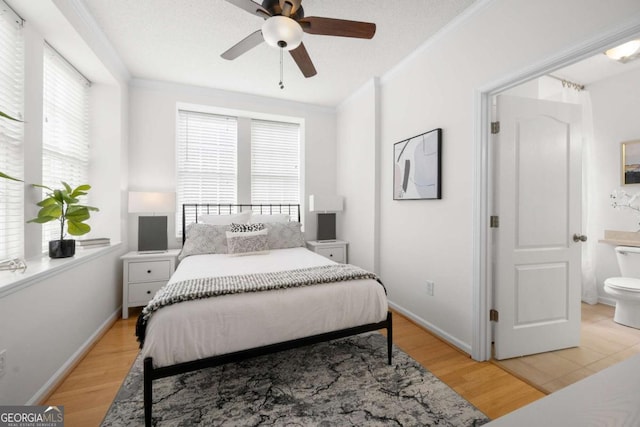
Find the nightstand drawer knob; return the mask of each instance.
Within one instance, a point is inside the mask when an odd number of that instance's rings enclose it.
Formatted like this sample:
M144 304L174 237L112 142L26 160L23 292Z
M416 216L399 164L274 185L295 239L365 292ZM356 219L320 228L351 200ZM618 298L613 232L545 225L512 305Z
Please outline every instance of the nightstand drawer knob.
M334 257L333 256L332 252L331 254L329 254L330 257Z
M151 272L151 270L147 270L147 273L150 274Z
M148 289L146 293L148 294L151 294L151 291L149 290Z

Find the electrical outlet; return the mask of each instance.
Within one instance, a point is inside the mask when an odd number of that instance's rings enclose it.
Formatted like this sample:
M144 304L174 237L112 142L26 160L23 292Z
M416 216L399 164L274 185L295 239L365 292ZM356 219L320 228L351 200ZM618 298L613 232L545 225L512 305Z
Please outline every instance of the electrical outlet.
M429 296L434 296L434 289L435 283L432 281L426 281L426 291Z
M5 374L6 362L6 353L7 349L0 351L0 377L1 377Z

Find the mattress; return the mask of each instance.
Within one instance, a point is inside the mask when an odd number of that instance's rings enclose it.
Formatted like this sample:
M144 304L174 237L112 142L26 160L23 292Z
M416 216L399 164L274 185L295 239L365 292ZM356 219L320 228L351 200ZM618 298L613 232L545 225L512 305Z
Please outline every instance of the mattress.
M227 295L211 298L184 302L164 307L153 314L147 324L145 341L142 351L143 357L152 357L154 367L161 367L338 330L383 321L387 318L387 299L383 288L376 280L353 280L288 289ZM230 256L226 254L196 255L185 258L179 265L169 283L196 278L270 272L325 265L335 263L305 248L274 249L266 254L242 256Z

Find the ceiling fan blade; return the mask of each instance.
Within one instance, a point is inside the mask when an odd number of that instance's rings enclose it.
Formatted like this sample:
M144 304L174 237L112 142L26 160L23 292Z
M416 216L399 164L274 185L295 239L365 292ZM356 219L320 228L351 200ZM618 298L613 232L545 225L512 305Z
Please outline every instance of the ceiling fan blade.
M221 53L221 57L228 60L233 60L260 44L264 41L261 30L257 30L233 46L222 54Z
M304 76L307 78L311 77L317 74L316 70L303 43L302 43L295 49L289 51L292 57L298 66Z
M335 36L358 38L371 39L374 35L376 31L376 24L371 23L320 17L306 17L298 21L305 32L311 34Z
M271 13L267 11L264 7L250 0L225 0L228 2L250 13L258 16L265 19L271 16Z

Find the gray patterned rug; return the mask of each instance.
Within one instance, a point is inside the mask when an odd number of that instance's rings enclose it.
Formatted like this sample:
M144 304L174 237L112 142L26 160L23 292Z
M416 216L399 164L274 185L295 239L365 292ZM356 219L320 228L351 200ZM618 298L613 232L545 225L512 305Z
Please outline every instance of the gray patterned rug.
M394 347L392 367L386 364L386 338L378 333L371 333L256 358L246 361L188 373L154 381L153 421L156 426L384 426L479 426L489 421L487 417L406 354ZM142 360L138 356L103 421L102 426L140 426L144 425L142 393Z

